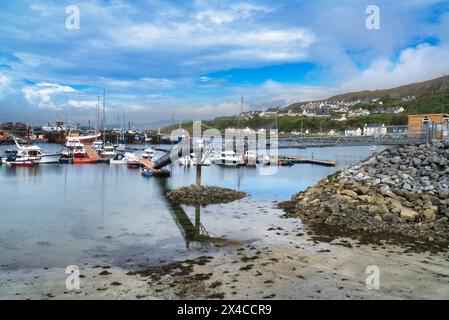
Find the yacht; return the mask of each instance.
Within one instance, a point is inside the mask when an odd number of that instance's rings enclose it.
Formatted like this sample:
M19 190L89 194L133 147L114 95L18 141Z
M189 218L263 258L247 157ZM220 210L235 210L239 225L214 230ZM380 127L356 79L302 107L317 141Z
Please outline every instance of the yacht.
M45 152L39 147L35 145L22 146L15 140L17 148L17 153L15 161L30 161L34 164L48 164L59 163L59 158L60 160L61 154L60 153L54 154L50 154Z
M117 154L117 153L112 145L105 145L101 153L101 157L103 158L112 160L112 159L116 158Z
M214 164L225 166L229 166L234 167L243 165L244 163L241 157L237 156L235 152L233 151L223 151L220 156L215 158L213 161Z
M127 153L121 154L123 153L117 153L116 157L110 160L110 164L128 164L133 161L139 163L139 160L137 156L133 153Z

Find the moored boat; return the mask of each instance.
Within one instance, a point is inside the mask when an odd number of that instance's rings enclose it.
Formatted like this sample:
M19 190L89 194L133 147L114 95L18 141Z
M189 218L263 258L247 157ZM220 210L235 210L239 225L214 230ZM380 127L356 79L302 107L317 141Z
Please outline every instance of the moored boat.
M99 159L84 157L86 158L74 158L72 161L73 164L97 164L99 161Z
M155 150L152 148L149 148L145 149L142 155L143 158L147 158L151 160L154 156L154 154Z
M14 168L21 167L33 167L33 165L34 165L32 161L12 161L7 163L10 167Z
M223 151L220 156L215 158L213 161L213 163L218 165L225 166L235 167L243 165L244 163L241 157L237 156L235 152L233 151Z

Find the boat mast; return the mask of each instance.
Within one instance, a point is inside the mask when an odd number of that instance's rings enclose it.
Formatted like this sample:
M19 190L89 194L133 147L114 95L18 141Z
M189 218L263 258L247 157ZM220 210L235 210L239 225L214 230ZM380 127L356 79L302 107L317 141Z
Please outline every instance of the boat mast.
M106 106L105 99L105 89L103 89L103 142L106 143L106 135L105 137L106 131L106 115L105 110Z
M98 139L98 135L100 131L99 109L100 107L100 96L97 96L97 104L96 125L96 131L95 129L96 139L95 137L96 141Z

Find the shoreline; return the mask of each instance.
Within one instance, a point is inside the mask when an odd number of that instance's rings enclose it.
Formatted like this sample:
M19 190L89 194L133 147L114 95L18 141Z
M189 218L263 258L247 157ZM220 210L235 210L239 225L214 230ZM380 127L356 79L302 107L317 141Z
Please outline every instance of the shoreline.
M176 260L161 265L136 268L130 270L112 266L85 266L81 268L81 287L79 291L68 291L65 287L65 270L60 268L48 269L33 269L7 272L0 275L0 295L5 299L179 299L195 300L200 299L383 299L446 299L449 257L448 253L410 252L405 248L387 244L366 244L347 238L341 238L328 242L317 241L309 228L300 223L296 225L297 219L288 218L292 222L288 228L267 226L266 237L259 240L246 242L236 249L229 249L214 253L209 257L185 260ZM365 283L367 276L365 272L368 265L378 265L381 271L381 290L369 290ZM279 220L285 220L279 211Z
M447 288L449 253L411 250L407 246L390 243L381 238L374 242L347 237L343 234L325 239L300 218L286 215L285 211L278 208L278 202L271 202L278 223L265 225L264 236L257 240L244 242L241 246L226 249L188 260L174 260L157 266L136 267L130 270L113 266L85 266L81 268L81 290L69 292L65 287L65 270L58 268L9 271L0 273L0 296L7 299L231 299L437 299L447 299ZM365 283L368 276L366 268L373 265L378 266L381 272L380 290L370 290Z

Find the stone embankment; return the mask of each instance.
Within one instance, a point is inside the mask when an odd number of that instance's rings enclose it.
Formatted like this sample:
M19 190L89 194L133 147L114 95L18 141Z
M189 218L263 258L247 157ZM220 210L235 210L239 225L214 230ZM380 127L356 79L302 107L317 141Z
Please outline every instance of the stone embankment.
M333 230L340 235L368 234L380 236L386 240L401 237L423 244L434 244L447 249L449 237L449 200L449 142L426 145L393 147L377 154L347 169L336 173L321 181L315 186L293 196L292 202L283 205L292 216L300 216L304 223L316 227L324 227L328 230Z

